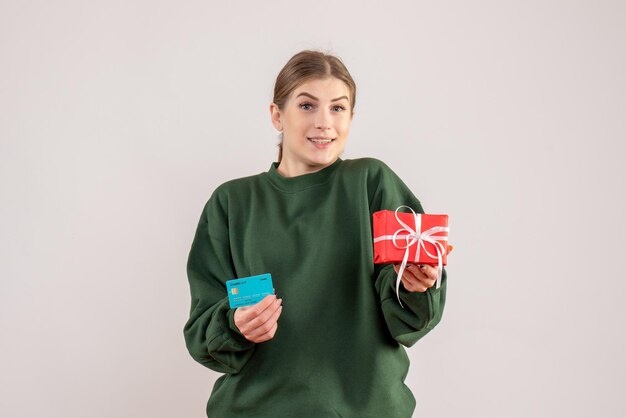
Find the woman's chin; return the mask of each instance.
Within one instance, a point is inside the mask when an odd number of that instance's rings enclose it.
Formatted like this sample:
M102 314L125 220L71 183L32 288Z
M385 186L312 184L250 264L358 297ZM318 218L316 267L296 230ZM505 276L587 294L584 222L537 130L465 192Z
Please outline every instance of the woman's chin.
M331 165L337 160L338 156L335 153L324 156L316 156L318 157L312 159L312 161L314 165L323 167Z

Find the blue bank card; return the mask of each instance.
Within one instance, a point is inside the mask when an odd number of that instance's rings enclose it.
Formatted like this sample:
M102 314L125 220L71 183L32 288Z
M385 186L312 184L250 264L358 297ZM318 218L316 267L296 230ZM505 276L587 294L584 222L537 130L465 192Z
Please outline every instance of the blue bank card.
M259 302L267 295L274 294L274 290L272 282L272 278L270 273L230 280L226 282L227 289L230 307L235 308L253 305Z

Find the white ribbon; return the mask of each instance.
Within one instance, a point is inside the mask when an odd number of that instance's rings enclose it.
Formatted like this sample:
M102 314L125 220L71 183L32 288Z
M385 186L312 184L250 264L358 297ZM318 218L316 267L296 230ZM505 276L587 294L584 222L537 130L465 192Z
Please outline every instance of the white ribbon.
M421 232L421 214L416 213L412 208L402 205L395 210L395 215L397 222L403 227L395 231L394 235L387 235L376 237L373 242L378 242L384 240L392 240L395 247L400 249L405 248L405 253L398 274L396 282L396 290L398 301L402 305L399 294L399 288L402 276L407 264L409 255L410 247L417 244L415 259L417 264L420 254L422 248L429 257L438 259L436 288L440 288L443 269L443 263L442 258L448 248L439 241L448 241L448 236L432 236L435 234L449 231L449 227L437 226ZM406 208L410 210L413 215L415 223L415 230L405 223L399 218L398 213L401 208ZM433 244L437 252L436 255L430 253L425 246L425 241ZM397 243L399 238L405 238L405 244L403 245Z

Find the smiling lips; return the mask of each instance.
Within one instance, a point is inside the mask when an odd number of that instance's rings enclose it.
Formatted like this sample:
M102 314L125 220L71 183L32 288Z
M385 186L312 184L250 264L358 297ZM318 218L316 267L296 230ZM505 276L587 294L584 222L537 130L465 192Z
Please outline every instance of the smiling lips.
M323 144L328 144L333 141L334 141L335 138L314 137L307 137L309 140L316 144L325 145Z

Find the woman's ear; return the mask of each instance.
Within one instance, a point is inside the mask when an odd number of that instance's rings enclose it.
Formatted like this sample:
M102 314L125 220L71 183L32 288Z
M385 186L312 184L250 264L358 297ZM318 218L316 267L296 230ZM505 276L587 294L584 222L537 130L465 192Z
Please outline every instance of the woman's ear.
M278 131L282 132L283 129L281 119L281 115L280 110L276 104L272 102L269 107L271 119L273 125Z

